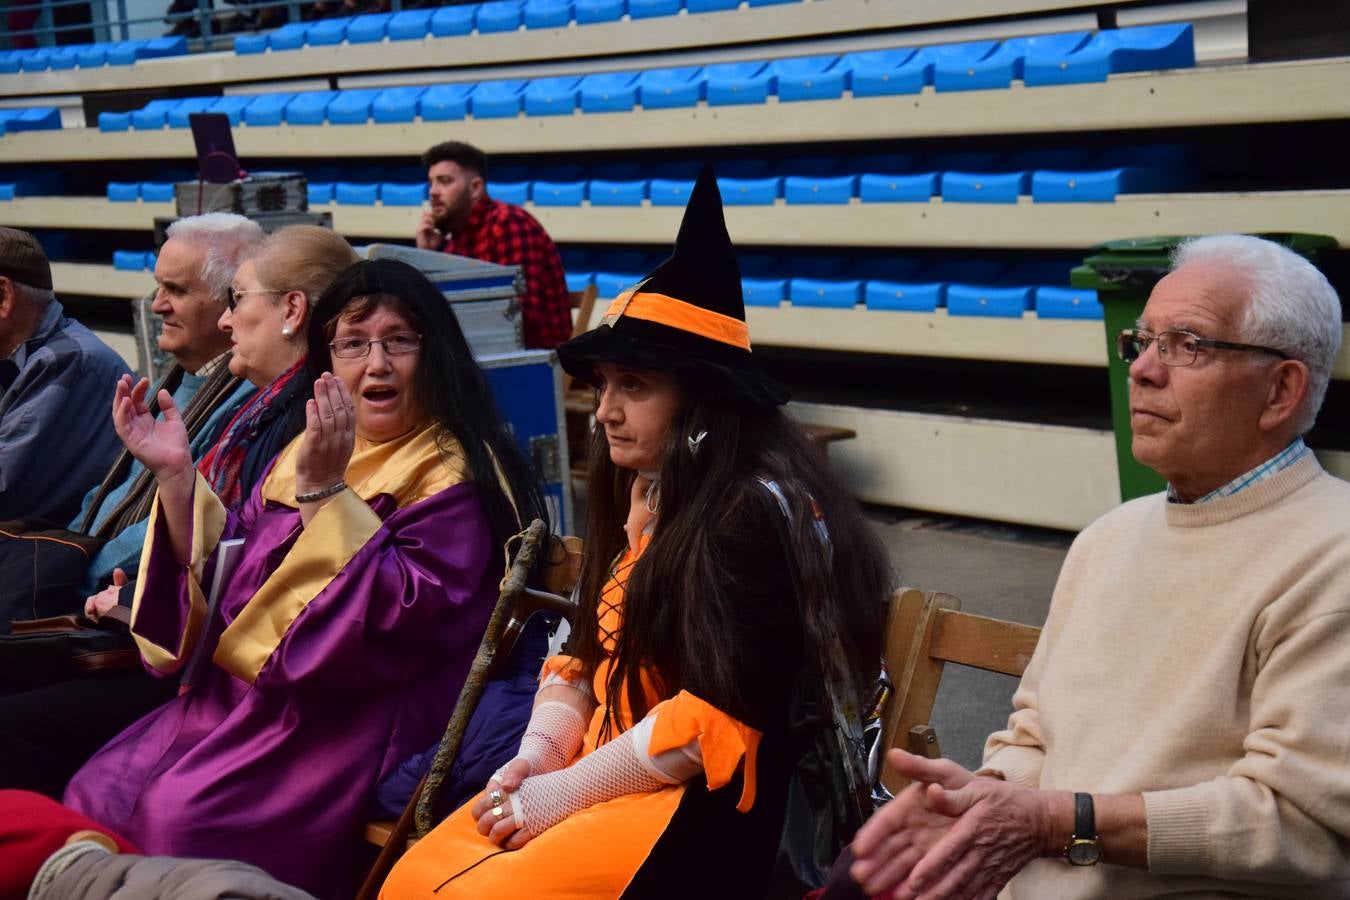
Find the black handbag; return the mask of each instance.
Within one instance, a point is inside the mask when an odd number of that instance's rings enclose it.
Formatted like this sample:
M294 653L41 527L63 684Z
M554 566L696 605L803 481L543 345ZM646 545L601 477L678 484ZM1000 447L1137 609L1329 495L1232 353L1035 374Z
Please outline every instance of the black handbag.
M0 635L0 695L37 689L53 683L107 671L135 668L140 665L140 656L129 630L130 610L117 605L95 621L82 616L61 616L29 621L16 621L10 634Z
M107 540L65 529L42 519L25 519L0 522L0 634L8 632L12 620L31 620L76 613L82 610L86 597L81 589L91 560Z

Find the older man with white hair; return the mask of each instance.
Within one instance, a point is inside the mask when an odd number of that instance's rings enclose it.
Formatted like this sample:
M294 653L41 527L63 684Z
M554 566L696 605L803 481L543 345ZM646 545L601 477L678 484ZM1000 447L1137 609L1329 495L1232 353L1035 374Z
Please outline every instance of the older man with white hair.
M1302 440L1322 402L1342 334L1340 302L1330 284L1310 263L1279 245L1245 235L1196 238L1178 247L1172 271L1154 288L1136 328L1118 335L1119 354L1129 365L1133 454L1168 480L1167 492L1127 502L1080 533L1063 564L1041 640L1017 691L1007 728L989 737L980 771L892 751L891 762L916 782L874 816L856 838L851 875L867 895L901 898L992 897L1004 887L1012 898L1263 897L1350 897L1350 486L1326 473Z

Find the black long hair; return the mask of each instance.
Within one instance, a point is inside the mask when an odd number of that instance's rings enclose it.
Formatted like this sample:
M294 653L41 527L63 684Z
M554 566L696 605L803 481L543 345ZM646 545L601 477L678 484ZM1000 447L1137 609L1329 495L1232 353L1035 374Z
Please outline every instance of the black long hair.
M864 699L879 669L885 603L893 589L893 574L886 551L854 501L834 479L822 454L780 409L719 401L681 378L684 400L671 425L660 473L660 510L651 542L630 571L625 590L624 614L607 688L608 697L618 698L625 685L634 722L647 713L639 672L658 673L657 693L665 699L679 690L685 674L697 670L701 682L723 697L740 698L737 651L724 604L737 602L726 590L727 574L717 561L715 547L746 509L766 501L759 476L775 481L787 496L792 513L785 521L790 566L795 563L804 644L820 661L823 673ZM595 426L589 446L587 547L581 582L581 606L569 649L593 673L605 654L597 633L597 604L612 563L627 545L624 530L635 473L613 465L603 427ZM690 450L685 436L707 431L697 453ZM622 730L612 702L608 730ZM776 527L764 530L765 542L778 542ZM822 542L817 515L829 533Z
M331 369L330 342L340 316L362 318L383 306L403 317L422 335L422 347L414 374L414 389L424 410L442 425L441 450L448 459L456 439L461 447L497 543L501 544L536 518L548 517L534 473L505 425L482 370L474 360L460 326L446 299L424 275L408 264L390 258L357 262L340 274L318 300L308 328L309 366L313 377ZM504 476L499 481L497 465Z

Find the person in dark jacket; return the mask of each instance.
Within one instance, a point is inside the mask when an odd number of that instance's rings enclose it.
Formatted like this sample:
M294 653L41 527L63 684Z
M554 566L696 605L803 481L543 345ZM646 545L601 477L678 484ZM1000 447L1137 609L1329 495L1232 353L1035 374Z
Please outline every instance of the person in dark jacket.
M75 514L85 493L98 482L121 448L109 424L108 402L118 378L131 372L120 356L80 323L66 316L61 304L54 299L51 269L42 247L29 232L0 226L0 521L23 518L40 518L63 524Z

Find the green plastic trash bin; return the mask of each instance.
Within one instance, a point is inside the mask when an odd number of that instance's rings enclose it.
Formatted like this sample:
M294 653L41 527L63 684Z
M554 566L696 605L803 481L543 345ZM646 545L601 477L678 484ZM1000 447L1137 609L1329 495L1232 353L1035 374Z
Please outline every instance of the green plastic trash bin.
M1162 490L1166 485L1161 476L1136 461L1131 452L1132 441L1128 395L1128 366L1117 358L1114 345L1118 331L1134 327L1154 286L1168 271L1171 251L1185 236L1171 236L1123 240L1102 244L1071 273L1071 285L1076 288L1094 289L1103 307L1111 405L1121 496L1125 500ZM1335 239L1327 236L1297 233L1258 234L1257 236L1283 244L1316 263L1320 253L1337 245Z

